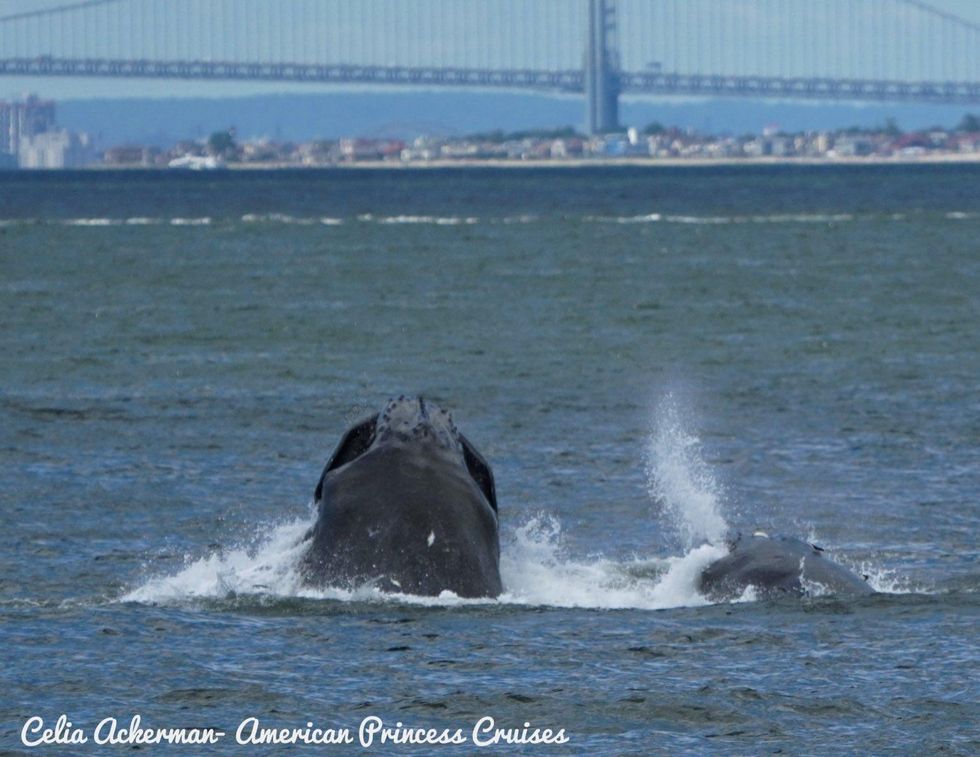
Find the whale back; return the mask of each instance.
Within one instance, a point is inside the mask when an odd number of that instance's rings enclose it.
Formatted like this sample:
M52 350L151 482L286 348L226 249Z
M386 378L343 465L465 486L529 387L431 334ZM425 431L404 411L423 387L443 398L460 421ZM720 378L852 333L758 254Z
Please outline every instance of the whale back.
M839 595L868 594L874 592L863 579L826 557L822 549L801 540L789 537L771 537L759 534L750 537L738 536L730 546L730 553L709 565L700 575L700 591L711 599L732 599L741 595L751 586L759 598L773 598L786 595L801 596L815 588Z

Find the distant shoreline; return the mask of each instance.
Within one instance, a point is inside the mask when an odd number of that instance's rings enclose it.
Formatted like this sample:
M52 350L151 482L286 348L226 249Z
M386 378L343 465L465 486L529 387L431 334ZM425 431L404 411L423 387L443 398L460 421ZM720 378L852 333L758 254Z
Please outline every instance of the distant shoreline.
M263 165L231 164L227 167L232 170L247 170L251 168L333 168L354 169L471 168L475 167L526 168L576 168L625 166L634 167L717 167L740 166L808 166L884 165L951 164L980 164L980 153L950 154L891 157L871 156L861 157L823 158L796 157L790 158L768 157L712 158L647 158L641 157L562 159L510 159L488 160L443 159L427 161L363 161L317 166L300 166L288 163Z
M100 164L70 169L10 169L1 173L76 171L155 171L181 173L211 173L215 171L266 171L289 170L309 171L406 170L476 169L567 169L631 167L655 168L757 167L764 166L805 167L951 165L980 165L980 152L959 154L955 153L928 154L919 156L871 156L826 158L814 157L662 158L630 157L614 158L548 159L439 159L427 161L363 161L308 165L286 162L229 163L217 169L191 169L129 164L117 165Z
M498 168L509 169L536 169L549 168L564 169L625 167L670 168L694 167L823 166L902 166L923 165L980 164L980 153L950 154L890 157L874 156L829 158L805 157L783 158L774 157L706 158L647 158L641 157L562 159L489 159L485 160L441 159L426 161L363 161L310 165L282 162L227 164L224 168L231 171L296 170L388 170ZM121 170L145 168L141 166L93 166L94 169ZM182 170L163 167L155 170Z

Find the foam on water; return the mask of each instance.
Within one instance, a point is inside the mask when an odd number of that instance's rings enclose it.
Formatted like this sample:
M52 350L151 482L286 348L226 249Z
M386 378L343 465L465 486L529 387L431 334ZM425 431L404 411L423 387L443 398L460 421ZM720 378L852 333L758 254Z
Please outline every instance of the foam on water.
M183 569L172 575L154 577L123 596L120 600L153 603L167 603L200 598L219 598L234 594L267 594L279 596L293 596L299 593L301 583L296 567L302 551L301 540L313 519L305 518L260 528L258 543L254 549L244 546L194 559L188 559Z
M51 219L29 218L14 218L0 219L0 228L37 224L82 227L133 226L166 224L176 226L206 226L216 223L275 224L309 226L315 225L338 226L353 221L383 225L416 224L444 226L473 225L482 223L499 224L530 224L539 222L548 218L532 214L496 217L422 215L410 214L377 215L367 212L350 218L328 216L299 216L278 212L266 213L246 213L236 218L137 217L125 218L104 217ZM742 215L697 215L651 212L646 214L621 216L585 215L580 219L587 223L640 224L660 223L690 225L765 224L826 224L880 220L903 221L908 217L904 213L855 215L850 213L797 213ZM978 218L978 213L966 211L943 211L940 216L947 220L968 220Z
M622 608L655 609L706 604L696 589L697 577L706 565L724 554L725 550L705 545L681 557L615 561L600 556L577 558L567 555L561 547L561 525L555 517L537 516L516 530L511 542L502 553L501 572L505 591L499 601L521 605L618 609Z
M67 226L99 226L97 227L120 225L123 223L123 219L105 218L75 218L71 219L65 219L62 223Z
M723 548L706 544L680 557L619 562L599 556L576 559L565 555L561 545L561 526L555 517L537 516L517 528L506 538L500 561L504 592L497 600L462 599L447 591L437 597L391 595L368 585L354 589L304 587L298 566L304 547L302 537L314 521L311 517L260 528L261 537L256 547L243 546L187 561L184 567L173 575L155 576L121 597L119 601L174 605L200 599L220 599L236 596L296 597L327 600L397 602L426 605L451 605L497 603L533 606L656 609L707 604L695 589L697 577L705 566L725 553Z
M458 225L463 224L472 225L478 223L479 219L472 217L440 216L418 215L399 215L395 216L388 216L375 219L378 223L387 225L396 224L421 224L444 225Z
M861 561L854 561L842 556L838 553L833 553L832 558L858 575L864 576L868 584L874 591L885 594L898 594L921 593L930 594L935 592L935 588L930 586L916 585L906 576L902 576L894 570L886 569L867 560Z
M832 214L814 213L776 214L737 216L691 215L663 214L654 212L649 214L626 216L585 216L584 221L591 222L627 224L658 223L697 225L754 224L807 223L836 223L852 221L856 219L855 215L844 213ZM891 220L901 220L901 218L890 216Z

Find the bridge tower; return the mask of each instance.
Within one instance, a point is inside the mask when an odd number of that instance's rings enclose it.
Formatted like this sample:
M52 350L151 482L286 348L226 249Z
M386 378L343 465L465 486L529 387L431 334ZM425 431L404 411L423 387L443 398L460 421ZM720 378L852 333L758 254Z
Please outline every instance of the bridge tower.
M615 27L613 0L588 0L588 37L585 62L586 127L589 134L594 135L619 130L618 111L619 79L611 37Z

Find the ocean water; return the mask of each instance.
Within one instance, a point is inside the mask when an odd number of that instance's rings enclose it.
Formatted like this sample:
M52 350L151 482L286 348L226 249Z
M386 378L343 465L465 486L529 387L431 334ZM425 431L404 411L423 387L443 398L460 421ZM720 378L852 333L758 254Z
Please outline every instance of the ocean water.
M227 734L214 745L156 748L186 754L865 754L975 754L980 748L980 389L980 167L924 167L499 170L0 174L0 649L0 752L92 754L97 723L108 717L153 728L215 728ZM504 596L491 602L303 588L296 573L297 541L313 520L312 493L324 463L347 426L401 392L424 394L446 407L494 468L500 509ZM726 533L757 529L807 538L869 577L877 596L710 604L694 589L698 570L723 552ZM236 729L254 717L266 728L350 728L355 743L337 747L237 744ZM462 731L463 745L358 744L358 727L374 718L391 728ZM564 728L565 744L473 744L472 728L488 716L504 731ZM26 748L20 734L32 716L51 726L64 713L90 742Z

